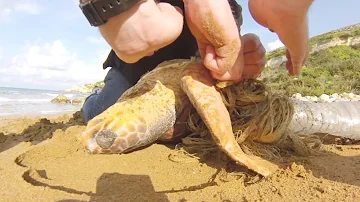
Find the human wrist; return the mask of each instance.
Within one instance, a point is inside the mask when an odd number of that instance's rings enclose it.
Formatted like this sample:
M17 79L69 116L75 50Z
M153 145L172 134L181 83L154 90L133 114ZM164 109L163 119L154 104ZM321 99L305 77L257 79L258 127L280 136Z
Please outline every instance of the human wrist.
M91 25L92 26L98 27L104 24L106 24L109 19L120 15L129 11L129 10L133 10L139 6L139 4L140 4L145 2L149 0L118 0L114 2L113 0L79 0L79 6L85 16Z

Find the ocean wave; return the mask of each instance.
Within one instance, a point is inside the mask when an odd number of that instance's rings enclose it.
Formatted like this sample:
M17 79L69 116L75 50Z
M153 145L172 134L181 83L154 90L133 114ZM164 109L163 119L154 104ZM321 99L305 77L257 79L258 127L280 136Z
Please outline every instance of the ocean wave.
M42 110L41 109L40 114L62 114L68 112L72 112L75 110L73 109L61 109L59 110Z
M19 102L34 103L45 102L49 102L52 100L50 99L34 99L24 98L16 99L8 98L0 97L0 102Z
M50 96L51 97L55 97L59 95L60 94L52 93L42 93L42 95Z
M0 112L0 116L2 116L13 115L14 113Z
M75 94L71 94L67 93L63 94L61 93L42 93L42 95L49 96L53 98L57 97L59 94L61 94L67 97L68 98L72 98L76 96Z
M39 112L41 113L39 114L54 114L62 112L62 110L44 110Z
M6 93L17 95L22 94L18 91L9 91Z
M65 94L63 95L69 98L72 98L76 95L74 94Z

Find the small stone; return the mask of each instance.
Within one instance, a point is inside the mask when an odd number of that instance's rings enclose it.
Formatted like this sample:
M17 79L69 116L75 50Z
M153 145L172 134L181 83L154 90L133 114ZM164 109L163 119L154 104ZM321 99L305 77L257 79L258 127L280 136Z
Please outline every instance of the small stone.
M293 98L298 99L302 98L302 95L299 93L295 93L297 94L292 95Z
M325 189L321 187L315 187L315 191L316 190L321 193L324 193L325 191Z
M343 148L340 146L336 146L336 149L340 151L343 151Z
M305 96L306 99L311 102L318 102L319 98L315 96Z
M353 144L353 141L350 139L346 139L344 143L345 145L349 145Z
M61 94L58 95L58 96L51 100L51 102L56 103L71 103L70 99L65 96Z
M70 102L73 104L83 104L85 100L85 98L75 98Z
M307 98L303 97L299 98L300 101L309 101Z
M323 94L319 97L319 102L325 103L323 102L329 102L330 98L329 95Z
M335 138L335 144L340 145L344 144L343 143L342 139L340 138Z
M276 186L272 186L272 188L271 188L273 192L277 192L278 190Z

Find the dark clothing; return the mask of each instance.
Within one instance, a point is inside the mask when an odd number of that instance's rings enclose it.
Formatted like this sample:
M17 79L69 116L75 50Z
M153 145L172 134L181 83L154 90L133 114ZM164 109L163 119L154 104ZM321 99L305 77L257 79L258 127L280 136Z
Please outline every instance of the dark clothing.
M91 118L93 118L104 111L116 102L123 93L132 86L127 79L118 68L111 68L108 72L104 80L105 85L103 89L98 93L93 93L87 97L83 105L82 110L84 114L86 124Z
M150 71L163 61L174 59L178 59L189 58L192 56L194 56L197 50L197 44L195 39L191 33L184 20L184 25L183 30L180 36L171 44L155 52L153 56L145 57L133 64L127 64L118 58L114 51L111 51L107 59L104 63L103 67L104 69L108 67L118 68L126 79L133 85L137 82L142 75L147 72ZM177 1L172 0L164 1L164 2L168 2L175 6L182 8L184 10L183 2L181 0Z
M188 59L195 55L198 49L196 40L190 31L184 19L184 26L181 35L171 44L157 51L151 56L143 58L137 62L129 65L117 57L113 50L110 53L103 65L104 69L111 67L104 81L105 85L101 92L98 94L91 94L86 100L82 109L84 113L86 122L104 111L109 107L114 104L123 93L137 82L143 74L153 69L162 62L173 59ZM163 2L167 2L179 7L185 12L182 0L163 0Z

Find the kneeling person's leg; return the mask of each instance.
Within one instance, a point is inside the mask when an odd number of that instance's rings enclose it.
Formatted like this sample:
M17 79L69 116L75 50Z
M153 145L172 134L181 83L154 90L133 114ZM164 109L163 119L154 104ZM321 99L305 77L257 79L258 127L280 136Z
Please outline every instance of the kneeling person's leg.
M82 108L84 115L85 121L86 123L90 120L104 111L111 106L116 103L116 102L124 92L132 86L130 83L118 68L111 68L108 72L104 80L104 88L98 93L91 94L86 100Z

